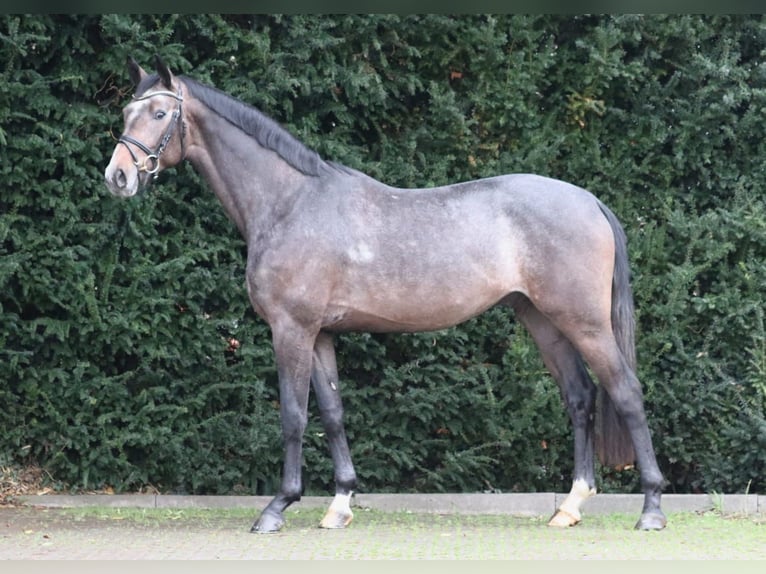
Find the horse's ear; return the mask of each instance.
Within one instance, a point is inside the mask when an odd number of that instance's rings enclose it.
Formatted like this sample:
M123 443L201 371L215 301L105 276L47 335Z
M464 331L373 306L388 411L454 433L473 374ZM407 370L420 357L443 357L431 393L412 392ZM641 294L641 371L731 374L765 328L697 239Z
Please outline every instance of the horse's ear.
M168 89L172 89L172 80L173 76L169 68L160 57L159 55L155 55L156 70L164 86Z
M127 60L127 64L130 78L134 86L138 86L143 78L147 75L145 71L141 67L135 60L132 56L128 56Z

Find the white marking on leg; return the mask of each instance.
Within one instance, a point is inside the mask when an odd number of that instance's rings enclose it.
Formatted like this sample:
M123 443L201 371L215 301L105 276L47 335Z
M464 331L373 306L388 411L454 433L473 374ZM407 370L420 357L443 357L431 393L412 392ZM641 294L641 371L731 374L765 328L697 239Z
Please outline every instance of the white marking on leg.
M329 508L330 511L337 513L344 516L351 514L350 502L352 494L350 491L348 494L336 494Z
M347 494L336 494L328 510L320 523L320 527L325 528L334 529L343 528L349 524L353 518L353 514L351 510L350 503L352 493L350 492Z
M584 479L578 479L574 481L570 492L562 504L560 505L559 510L568 514L578 521L581 519L580 507L586 499L596 494L596 488L590 488Z

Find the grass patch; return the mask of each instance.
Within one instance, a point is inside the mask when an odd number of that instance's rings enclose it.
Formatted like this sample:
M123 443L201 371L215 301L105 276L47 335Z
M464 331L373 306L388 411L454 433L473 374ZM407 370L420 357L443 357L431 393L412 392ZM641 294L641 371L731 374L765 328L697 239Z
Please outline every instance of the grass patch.
M83 506L85 507L67 508L61 510L73 520L80 522L91 520L114 521L123 521L141 525L158 526L165 524L170 525L174 523L191 523L196 525L221 521L235 521L253 519L258 515L259 509L238 508L216 509L194 508L134 508L130 507L120 508L93 506Z
M187 521L196 522L255 520L262 508L147 508L87 506L60 510L77 522L92 519L111 521L128 521L140 524L169 524ZM521 526L546 527L548 517L541 516L535 517L506 515L470 514L443 514L383 511L363 508L354 508L354 520L351 527L366 525L370 527L379 526L431 526L435 524L453 527L466 526L495 527ZM715 511L700 513L681 512L668 514L668 530L716 526L749 524L756 528L766 525L766 515L727 514ZM585 515L581 524L568 531L587 530L632 530L637 518L633 513L616 513L610 514ZM324 515L325 508L288 508L285 512L286 526L302 528L316 526Z

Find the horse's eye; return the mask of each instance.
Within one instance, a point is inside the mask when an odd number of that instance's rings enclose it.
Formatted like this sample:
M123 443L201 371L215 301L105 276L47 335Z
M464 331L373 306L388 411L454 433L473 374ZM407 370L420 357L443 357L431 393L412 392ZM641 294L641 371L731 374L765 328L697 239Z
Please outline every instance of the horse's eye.
M155 113L155 119L159 120L165 117L166 113L165 111L160 110Z

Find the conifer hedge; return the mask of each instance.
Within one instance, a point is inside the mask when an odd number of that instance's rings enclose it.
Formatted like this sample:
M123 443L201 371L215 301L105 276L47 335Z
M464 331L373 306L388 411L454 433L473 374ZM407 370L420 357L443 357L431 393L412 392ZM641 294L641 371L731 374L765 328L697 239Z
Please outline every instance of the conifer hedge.
M216 86L263 110L324 156L398 186L423 187L512 172L532 172L563 179L590 189L618 213L628 234L638 318L639 373L659 460L672 492L766 492L766 334L762 299L766 290L765 130L766 126L766 22L762 16L638 15L334 15L4 15L0 17L0 328L0 466L40 464L56 489L129 491L149 487L175 493L273 493L279 482L282 459L276 379L268 327L250 310L244 287L244 244L205 185L188 165L167 171L149 191L128 202L109 196L102 179L131 89L124 63L129 54L148 67L156 51L177 71ZM529 337L504 310L494 310L455 329L412 335L346 335L338 340L348 434L363 491L561 491L569 489L572 469L572 433L555 386ZM331 492L332 469L314 405L304 450L307 494ZM600 469L600 489L636 490L637 472Z

